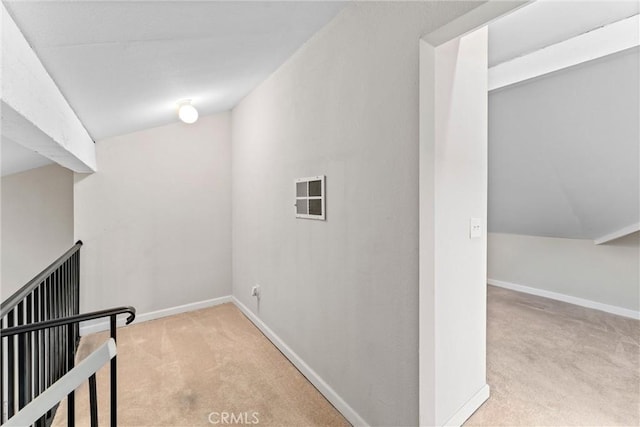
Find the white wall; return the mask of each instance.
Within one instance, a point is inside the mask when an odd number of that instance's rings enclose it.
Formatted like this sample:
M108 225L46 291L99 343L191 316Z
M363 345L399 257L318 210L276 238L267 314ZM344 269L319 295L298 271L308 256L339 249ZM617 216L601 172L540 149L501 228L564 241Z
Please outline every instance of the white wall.
M420 425L460 425L489 395L486 379L486 237L487 197L487 29L483 28L434 48L421 41L420 164L420 364L421 385ZM470 218L477 218L481 225L480 235L470 239Z
M2 266L0 294L2 301L25 284L60 256L74 244L73 225L74 221L73 206L73 172L56 165L44 167L1 177L1 230Z
M122 305L134 305L140 314L231 294L230 131L230 114L224 113L203 117L194 125L178 123L99 141L96 146L100 169L93 175L75 174L75 236L84 242L81 258L81 279L82 283L81 310L86 311Z
M495 233L490 233L488 241L488 278L549 291L640 312L640 237L638 233L601 245L594 245L592 240L554 238Z
M450 2L352 3L248 97L233 112L233 269L234 295L254 312L368 423L375 425L416 425L418 421L418 39L422 36L479 3ZM294 178L326 174L327 218L325 222L294 218ZM258 282L263 288L259 306L250 295L250 287Z

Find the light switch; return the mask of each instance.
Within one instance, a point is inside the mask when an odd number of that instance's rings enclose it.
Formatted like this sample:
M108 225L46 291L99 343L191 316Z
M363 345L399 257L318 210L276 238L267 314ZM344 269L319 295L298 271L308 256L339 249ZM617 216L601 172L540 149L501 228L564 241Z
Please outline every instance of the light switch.
M481 238L482 236L482 223L481 218L471 218L470 221L469 236L471 239L476 238Z

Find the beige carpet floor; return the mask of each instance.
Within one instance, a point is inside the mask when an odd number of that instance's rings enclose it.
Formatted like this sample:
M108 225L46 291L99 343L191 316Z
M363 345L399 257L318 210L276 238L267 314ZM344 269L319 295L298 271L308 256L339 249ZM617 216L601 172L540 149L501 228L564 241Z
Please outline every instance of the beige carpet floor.
M121 426L209 426L208 417L211 412L247 413L250 418L257 411L260 426L345 426L347 422L234 305L224 305L118 329L119 371L119 420ZM488 382L491 387L491 398L467 421L466 425L505 426L579 426L640 425L640 322L556 301L489 286L488 292ZM100 401L100 425L108 425L108 369L103 369L98 378ZM77 399L77 426L88 426L87 385L78 390ZM83 338L79 351L81 358L104 341L107 335L103 333ZM63 403L53 426L66 426L66 407Z
M348 422L242 313L232 303L129 326L118 329L118 426L211 426L209 416L213 411L212 421L220 421L226 412L231 422L231 413L247 421L266 426L349 426ZM108 396L109 370L105 368L100 371L97 378L99 401L99 425L109 426L109 400ZM77 392L76 402L77 426L89 426L88 388L85 384ZM79 350L79 358L83 358L107 339L106 332L83 337ZM53 426L66 426L66 403L62 402ZM222 423L217 425L238 425L242 423Z
M466 425L509 426L636 426L640 425L640 325L639 321L556 301L489 286L488 291L488 382L491 388L491 398L467 421Z

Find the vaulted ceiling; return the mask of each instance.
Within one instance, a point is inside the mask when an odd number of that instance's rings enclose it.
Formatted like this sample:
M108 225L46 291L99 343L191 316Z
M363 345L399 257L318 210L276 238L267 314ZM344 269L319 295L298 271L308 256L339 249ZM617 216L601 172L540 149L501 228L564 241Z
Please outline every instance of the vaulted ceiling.
M176 102L189 97L202 114L228 110L278 67L319 29L339 12L345 3L318 1L291 2L231 1L3 1L10 13L50 74L91 135L95 140L165 124L176 120Z
M637 47L568 68L508 87L491 92L489 98L489 231L542 236L591 239L596 240L625 229L633 230L640 220L640 57ZM638 13L639 4L635 2L557 2L541 1L522 9L490 26L490 57L494 65L579 34ZM541 34L536 44L528 35L536 28ZM576 22L584 23L580 33ZM520 45L520 53L513 49Z
M558 237L595 239L640 221L640 145L639 72L640 56L636 49L563 71L516 87L491 94L489 108L489 227L491 231Z
M44 65L95 140L176 121L176 101L190 97L203 115L230 109L339 12L344 2L223 2L143 1L39 2L5 1L6 6ZM639 128L639 61L637 48L490 93L490 159L489 231L593 239L640 221ZM584 1L562 2L539 0L490 25L490 66L508 61L638 13L638 1ZM46 160L6 139L2 141L3 174L44 164Z
M489 28L489 66L492 67L503 62L519 57L609 24L640 13L640 3L636 1L622 0L577 0L569 1L547 0L536 0L536 1L492 23Z

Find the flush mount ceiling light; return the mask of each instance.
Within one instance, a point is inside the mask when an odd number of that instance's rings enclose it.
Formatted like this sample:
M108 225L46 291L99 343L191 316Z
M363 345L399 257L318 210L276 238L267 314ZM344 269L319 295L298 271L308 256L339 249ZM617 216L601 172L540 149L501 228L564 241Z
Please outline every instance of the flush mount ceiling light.
M178 115L181 121L186 122L184 123L190 124L195 123L198 119L199 115L197 109L191 104L191 100L185 100L178 103Z

